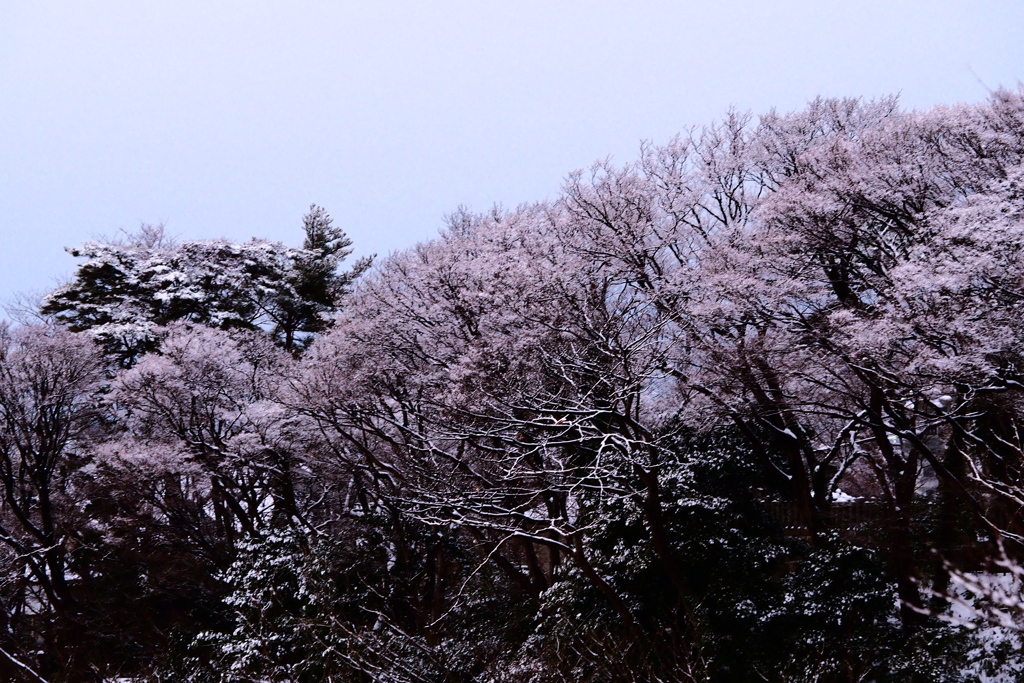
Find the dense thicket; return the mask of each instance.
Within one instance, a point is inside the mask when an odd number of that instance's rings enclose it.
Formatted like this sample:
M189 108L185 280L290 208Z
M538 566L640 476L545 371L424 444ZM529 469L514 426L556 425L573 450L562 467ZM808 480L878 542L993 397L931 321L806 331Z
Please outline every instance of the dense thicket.
M438 239L390 256L351 286L367 265L338 273L351 244L316 206L306 218L304 250L261 241L168 243L152 229L125 243L86 245L76 279L47 297L52 324L6 328L0 338L0 563L0 673L11 680L84 681L123 676L166 681L964 681L990 672L1021 675L1024 379L1024 92L999 91L987 103L904 112L893 101L818 100L794 114L740 115L643 150L638 162L619 167L606 162L570 175L556 201L478 215L458 211Z

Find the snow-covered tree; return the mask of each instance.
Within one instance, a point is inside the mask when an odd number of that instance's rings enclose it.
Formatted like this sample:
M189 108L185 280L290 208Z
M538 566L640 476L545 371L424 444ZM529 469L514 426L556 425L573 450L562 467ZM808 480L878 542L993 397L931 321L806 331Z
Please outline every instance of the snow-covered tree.
M270 314L274 324L274 335L287 350L308 343L312 335L323 331L329 326L330 316L337 311L341 299L348 291L354 281L370 267L372 257L360 258L349 271L339 272L339 266L352 252L352 242L340 228L334 226L331 218L323 208L314 204L303 218L304 241L303 252L294 259L289 276L290 288L282 292Z
M83 471L91 466L93 445L102 434L103 411L100 395L106 377L103 359L90 339L59 328L41 326L12 329L2 325L0 332L0 535L10 576L2 596L0 646L7 652L39 650L38 666L41 675L63 674L91 657L81 646L88 639L82 631L81 610L74 583L77 578L72 555L74 548L82 543L89 502L83 490ZM2 661L0 671L6 671L10 662ZM37 666L34 656L28 663Z
M111 445L109 466L131 470L157 478L175 477L181 484L166 492L197 497L194 512L210 519L228 541L238 533L254 535L264 527L301 523L301 511L296 503L297 454L291 448L288 417L273 400L278 382L286 375L291 359L262 334L245 331L223 331L202 327L190 328L179 324L171 327L157 354L151 354L119 376L114 386L116 403L124 412L128 434Z
M980 397L1015 392L1017 320L1014 170L1019 163L1013 94L1000 94L992 104L921 113L900 112L894 102L816 101L804 113L765 116L757 125L741 115L661 147L648 147L639 163L619 169L604 163L570 177L562 200L501 215L457 216L442 239L389 259L354 295L354 307L313 351L296 404L348 445L348 457L368 472L368 480L403 490L422 520L465 525L489 536L495 552L515 538L587 566L586 534L574 512L574 492L592 488L642 501L652 539L662 538L659 482L662 430L671 421L699 431L731 425L744 434L765 475L758 497L791 502L815 544L827 542L833 495L852 469L863 469L887 515L888 559L897 582L907 629L916 628L921 600L915 580L913 505L924 469L934 472L942 491L974 511L977 527L998 535L992 512L953 464L967 441L985 444L978 457L987 462L1013 439L979 440L977 430L990 422ZM659 560L686 591L672 548L658 541ZM1001 218L985 217L983 206L999 207ZM535 591L547 580L533 570Z
M305 249L295 249L278 242L255 239L240 244L222 240L196 240L177 243L165 236L162 226L142 226L139 232L124 239L93 242L68 250L74 256L87 259L79 266L73 280L44 297L41 312L75 331L88 331L103 345L128 365L157 346L163 328L174 321L188 322L223 329L263 329L273 333L286 348L292 349L299 339L323 330L349 284L369 267L369 259L361 259L350 272L338 273L339 264L351 252L350 241L321 208L314 206L304 219Z

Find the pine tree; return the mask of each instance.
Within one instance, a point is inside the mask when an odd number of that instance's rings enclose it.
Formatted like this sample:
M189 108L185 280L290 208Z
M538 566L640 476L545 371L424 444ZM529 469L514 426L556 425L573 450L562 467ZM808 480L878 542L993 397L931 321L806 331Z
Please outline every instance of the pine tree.
M222 329L238 328L270 331L279 344L290 350L306 345L313 335L328 327L327 316L337 310L338 303L353 281L369 267L371 258L360 259L351 270L340 274L337 267L351 252L351 241L341 229L333 227L325 210L314 205L303 221L306 236L303 250L261 239L236 244L223 239L187 241L179 244L167 237L162 226L142 226L138 232L122 238L92 242L68 250L73 256L85 258L72 280L46 296L40 311L73 331L87 331L126 367L135 363L141 355L157 348L164 327L177 320Z
M333 221L323 207L312 204L309 211L303 218L304 241L302 254L296 257L289 280L290 291L277 302L279 314L276 322L275 336L285 348L291 350L308 343L311 336L324 330L329 326L329 315L337 310L340 299L347 292L353 281L368 269L373 257L360 258L347 272L339 273L337 268L352 252L352 243L343 230L333 225Z

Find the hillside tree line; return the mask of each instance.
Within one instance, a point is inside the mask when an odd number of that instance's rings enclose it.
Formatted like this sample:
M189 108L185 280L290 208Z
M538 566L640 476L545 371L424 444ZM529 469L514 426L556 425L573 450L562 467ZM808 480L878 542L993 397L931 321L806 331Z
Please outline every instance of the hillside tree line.
M0 328L0 678L13 681L371 682L740 681L965 681L987 674L1021 675L1024 614L1024 91L1003 91L982 103L905 112L895 100L818 99L796 113L728 114L722 121L643 149L629 165L603 162L568 176L557 199L507 210L453 212L439 237L377 261L342 267L352 243L319 206L305 215L302 249L268 241L173 240L158 226L69 250L82 259L73 278L44 297L36 318Z

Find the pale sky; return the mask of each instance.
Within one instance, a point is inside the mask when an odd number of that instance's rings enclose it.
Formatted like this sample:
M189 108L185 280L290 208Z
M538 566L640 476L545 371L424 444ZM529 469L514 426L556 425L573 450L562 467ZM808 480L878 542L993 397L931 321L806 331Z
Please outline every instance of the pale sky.
M436 235L444 216L464 204L477 211L554 197L567 173L609 156L622 164L635 159L641 140L663 143L675 133L720 117L731 107L757 112L798 109L817 95L874 97L899 92L906 107L984 100L990 87L1015 87L1024 77L1024 1L783 1L440 0L355 2L174 0L69 2L0 0L0 300L20 290L48 290L76 264L62 248L144 223L166 222L169 232L184 238L266 238L301 244L300 218L312 202L325 206L362 253L386 254Z

